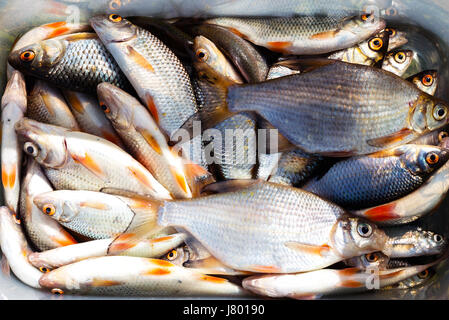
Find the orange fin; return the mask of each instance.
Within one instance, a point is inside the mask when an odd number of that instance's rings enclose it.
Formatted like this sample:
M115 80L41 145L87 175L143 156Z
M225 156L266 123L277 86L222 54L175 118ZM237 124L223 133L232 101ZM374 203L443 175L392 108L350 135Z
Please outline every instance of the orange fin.
M67 233L68 234L64 234L64 236L58 237L54 236L50 237L52 241L56 242L58 244L63 247L64 246L66 246L76 244L78 243L72 236Z
M380 276L379 274L379 279L382 280L391 278L396 277L403 273L406 270L404 269L400 269L402 270L392 271L388 271L388 270L385 272L381 272Z
M247 39L247 36L238 30L238 29L230 27L228 28L227 29L236 35L244 39Z
M91 284L92 286L97 287L107 287L121 285L122 283L122 282L110 280L93 278Z
M267 42L267 46L270 50L283 53L284 52L289 48L291 47L293 43L290 41L277 41L273 42Z
M151 189L153 189L153 186L144 171L143 172L140 168L129 166L127 168L138 181L144 185Z
M319 298L320 296L321 295L311 294L289 294L288 297L293 299L300 300L315 300Z
M132 47L131 46L127 46L128 54L131 59L137 64L146 70L150 72L154 72L155 71L153 67L144 56L137 51Z
M100 202L90 202L84 201L86 202L82 202L78 205L80 205L80 207L85 207L100 210L109 210L110 208L108 205Z
M89 154L85 153L85 154L81 156L76 154L70 154L74 161L80 164L97 176L102 179L104 178L104 174L101 168L93 159Z
M82 33L78 33L70 34L64 37L64 40L71 41L71 42L89 39L97 39L98 37L96 33L88 32L80 32Z
M336 35L338 32L338 30L330 30L328 31L327 31L315 34L309 37L310 39L321 40L326 40L333 39Z
M65 93L64 94L69 103L71 107L79 113L83 115L85 111L83 106L77 95L74 92L67 90L63 92Z
M305 244L297 242L287 242L286 241L285 246L293 250L299 251L310 254L319 255L323 257L327 255L330 252L331 248L329 245L325 244L320 246L314 245Z
M359 268L355 268L356 267L352 268L346 268L338 271L338 273L342 276L352 276L360 272L361 270Z
M267 266L257 265L253 265L248 268L251 270L251 271L259 273L280 273L281 271L281 269L279 267L275 266Z
M119 137L115 134L112 132L105 130L101 130L101 136L107 140L122 148L123 144Z
M353 288L357 288L364 287L365 285L365 284L359 281L353 280L343 280L339 285L340 287Z
M150 132L147 131L149 130L138 128L135 129L142 135L142 136L145 140L151 147L154 151L160 155L162 155L162 151L160 146L156 140Z
M200 278L201 280L213 283L225 283L230 282L226 279L212 276L204 275L202 276L200 276Z
M216 182L216 181L213 175L203 167L200 165L191 162L184 164L184 169L188 182L193 197L198 197L200 194L202 189L206 186L212 183Z
M386 147L400 142L410 135L414 134L413 130L406 128L404 128L399 131L391 134L387 136L374 139L367 140L367 144L374 147L384 148Z
M396 213L395 212L395 207L396 207L395 203L389 203L387 204L381 205L367 210L364 212L364 216L370 220L373 221L381 222L383 221L387 221L400 218L401 216Z
M2 166L2 181L4 188L13 189L15 185L16 175L16 166L11 166L11 170L7 170L6 166Z
M170 274L171 272L170 270L163 268L150 268L150 269L140 274L146 276L144 275L155 276L153 275L160 276Z
M146 92L144 101L146 106L147 107L156 123L159 124L159 115L157 107L152 96L148 93L147 94Z
M248 272L237 271L225 265L213 256L208 257L203 259L194 260L190 260L184 263L183 266L188 268L201 269L199 270L201 273L208 274L233 275L248 274Z

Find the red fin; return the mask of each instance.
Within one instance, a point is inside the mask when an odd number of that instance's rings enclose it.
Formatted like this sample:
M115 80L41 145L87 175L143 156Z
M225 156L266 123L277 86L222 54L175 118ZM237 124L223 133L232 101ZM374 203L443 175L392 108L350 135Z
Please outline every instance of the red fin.
M146 106L147 107L156 123L159 124L159 116L157 107L155 104L153 97L148 93L147 94L146 92L144 101Z
M156 140L150 132L147 131L149 130L137 128L136 129L142 136L145 140L150 146L154 151L160 155L162 155L162 151L160 146ZM156 113L158 112L156 111L155 111Z
M71 154L72 159L76 162L82 165L97 176L101 178L104 178L104 174L100 166L86 153L85 154L81 156L82 155Z
M150 240L151 243L155 243L168 241L174 238L172 237L174 236L164 236L166 237L161 237L153 239Z
M54 237L56 236L51 237L51 240L57 243L61 246L66 246L76 244L78 243L73 237L68 234L66 234L65 237Z
M311 254L319 255L323 257L329 253L331 249L330 245L324 244L320 246L304 244L296 242L286 242L285 245L287 247L294 250L300 251Z
M171 273L171 271L163 268L150 268L150 269L140 274L143 275L155 275L157 276L162 275L166 275Z
M153 187L150 181L146 175L141 169L135 167L127 166L128 170L132 173L134 177L138 180L144 185L151 189L153 189Z
M172 263L164 260L158 259L151 259L151 261L152 263L162 267L173 267L176 266Z
M106 130L101 130L101 136L107 140L111 142L120 147L124 146L123 145L119 137L113 133Z
M395 211L395 206L397 206L393 203L389 203L389 204L382 205L369 209L364 212L364 216L373 221L386 221L394 219L400 218L400 215L396 214Z
M286 50L287 49L292 46L292 42L288 41L277 41L275 42L267 42L267 45L270 50L278 52L285 52Z
M414 134L413 130L406 128L404 128L399 131L391 134L387 136L374 139L367 140L367 144L374 147L378 147L383 148L388 146L394 144L398 143L405 139L408 136Z
M253 265L249 267L253 272L262 273L278 273L282 270L278 267L274 266Z
M154 72L154 68L153 67L149 62L148 60L132 47L131 46L127 46L129 57L137 64L146 70L150 72Z
M358 281L352 280L345 280L340 283L339 286L349 288L359 288L364 286L365 284Z
M7 170L6 167L7 166L2 166L2 181L4 188L6 188L13 189L15 185L16 173L16 166L11 166L11 170Z
M323 40L333 39L336 35L337 34L337 30L329 30L331 31L327 31L315 34L309 37L310 39Z
M213 283L225 283L229 281L227 279L211 276L203 275L205 276L201 276L201 280L202 280Z
M246 39L247 39L247 36L235 28L229 27L228 30L240 37Z
M361 269L353 267L355 268L346 268L338 271L339 274L343 276L352 276L360 272L360 270Z

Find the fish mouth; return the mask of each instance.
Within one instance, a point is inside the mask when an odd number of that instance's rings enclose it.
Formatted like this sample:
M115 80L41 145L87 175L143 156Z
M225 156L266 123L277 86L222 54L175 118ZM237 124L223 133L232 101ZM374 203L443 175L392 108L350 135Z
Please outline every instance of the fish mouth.
M44 288L55 289L60 289L64 288L64 285L59 281L57 279L54 274L51 273L53 272L48 272L50 273L43 274L39 280L39 285Z

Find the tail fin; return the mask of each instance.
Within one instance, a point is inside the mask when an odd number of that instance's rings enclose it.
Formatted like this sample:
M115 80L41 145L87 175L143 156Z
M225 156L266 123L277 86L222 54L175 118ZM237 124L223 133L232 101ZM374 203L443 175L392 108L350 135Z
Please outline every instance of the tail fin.
M215 182L214 176L208 171L204 168L198 164L186 160L184 165L187 178L190 189L193 197L197 197L200 195L201 191L205 186Z
M129 225L125 231L114 239L109 246L107 251L108 255L116 255L135 246L140 241L144 239L149 238L164 229L165 227L157 225L158 217L158 211L163 202L157 200L153 200L138 198L121 198L135 214Z

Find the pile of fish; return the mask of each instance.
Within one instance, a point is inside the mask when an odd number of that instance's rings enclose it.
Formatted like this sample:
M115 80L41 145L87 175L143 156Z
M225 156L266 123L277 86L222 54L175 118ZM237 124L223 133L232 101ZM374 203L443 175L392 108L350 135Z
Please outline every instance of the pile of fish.
M116 14L94 16L88 24L51 23L31 29L16 41L8 58L8 83L1 100L2 116L1 164L5 206L0 208L0 240L3 270L9 269L25 284L57 294L140 296L262 296L301 299L376 289L388 290L421 287L435 274L435 267L446 258L447 241L443 236L410 223L437 208L449 189L449 140L448 136L449 104L435 97L439 78L437 70L424 70L413 76L404 78L416 52L400 48L407 43L407 33L387 26L384 20L366 12L356 16L232 17L163 20L147 17L122 17Z

